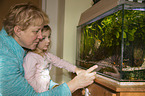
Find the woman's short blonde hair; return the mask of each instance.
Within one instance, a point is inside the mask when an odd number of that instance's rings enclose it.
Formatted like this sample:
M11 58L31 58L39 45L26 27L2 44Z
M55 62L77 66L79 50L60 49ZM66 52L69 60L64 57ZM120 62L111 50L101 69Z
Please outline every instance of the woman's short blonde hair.
M48 21L48 16L39 8L32 4L26 3L22 3L24 4L18 4L13 7L11 7L8 13L3 21L4 28L8 34L9 35L13 36L14 34L14 27L16 26L20 26L21 30L26 30L30 25L39 26L46 24L48 24L49 20Z

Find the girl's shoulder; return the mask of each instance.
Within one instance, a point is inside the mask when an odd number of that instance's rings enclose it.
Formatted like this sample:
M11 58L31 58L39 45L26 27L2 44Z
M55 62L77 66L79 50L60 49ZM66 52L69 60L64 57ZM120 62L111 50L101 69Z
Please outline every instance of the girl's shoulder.
M38 62L42 62L44 59L42 56L36 53L32 52L28 52L24 58L24 61L31 61L35 62L33 61Z
M36 53L32 52L28 52L25 57L28 58L26 57L30 57L37 58L35 57L40 58L44 58L42 56Z

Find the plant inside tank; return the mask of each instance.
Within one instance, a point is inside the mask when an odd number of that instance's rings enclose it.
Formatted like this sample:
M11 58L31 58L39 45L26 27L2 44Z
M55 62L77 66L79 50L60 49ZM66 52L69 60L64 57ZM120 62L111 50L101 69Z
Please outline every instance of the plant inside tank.
M145 38L145 23L144 25L145 17L145 13L144 11L130 10L125 10L124 14L123 16L122 10L121 10L117 12L104 18L87 25L82 28L81 39L80 56L82 60L93 61L98 61L113 55L120 56L121 51L122 35L123 33L124 43L124 50L128 50L132 48L127 49L127 47L133 47L134 49L137 47L141 48L143 52L143 50ZM131 54L137 54L134 52L140 52L136 50ZM116 59L120 59L119 56L118 58L114 58ZM137 57L139 58L141 57L135 56L133 57ZM124 21L122 21L123 19L121 18L124 18ZM118 60L115 62L118 63ZM123 26L123 30L122 32L122 28ZM124 26L121 25L125 24L124 25ZM125 55L127 55L126 53ZM133 44L134 43L136 44ZM108 51L105 51L106 50ZM113 52L114 51L116 52Z

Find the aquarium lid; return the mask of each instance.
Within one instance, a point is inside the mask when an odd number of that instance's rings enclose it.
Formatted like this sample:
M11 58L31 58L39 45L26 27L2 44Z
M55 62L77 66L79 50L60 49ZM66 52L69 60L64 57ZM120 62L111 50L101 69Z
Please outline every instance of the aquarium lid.
M136 3L123 0L101 0L94 5L81 14L81 15L78 26L79 26L86 23L90 21L96 17L110 10L118 5L123 4L128 4L129 6L132 5L137 5L135 4L139 5Z

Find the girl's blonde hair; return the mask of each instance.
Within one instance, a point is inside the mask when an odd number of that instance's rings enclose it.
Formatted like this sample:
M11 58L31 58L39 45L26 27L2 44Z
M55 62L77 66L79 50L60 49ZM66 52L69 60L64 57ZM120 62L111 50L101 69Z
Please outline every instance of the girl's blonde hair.
M3 21L4 28L8 34L9 35L13 36L14 34L14 27L18 25L19 27L20 25L21 30L25 30L31 25L37 26L41 25L39 26L46 24L48 24L49 20L47 15L40 9L32 4L28 3L24 3L22 4L18 4L13 7L11 7L8 13Z

